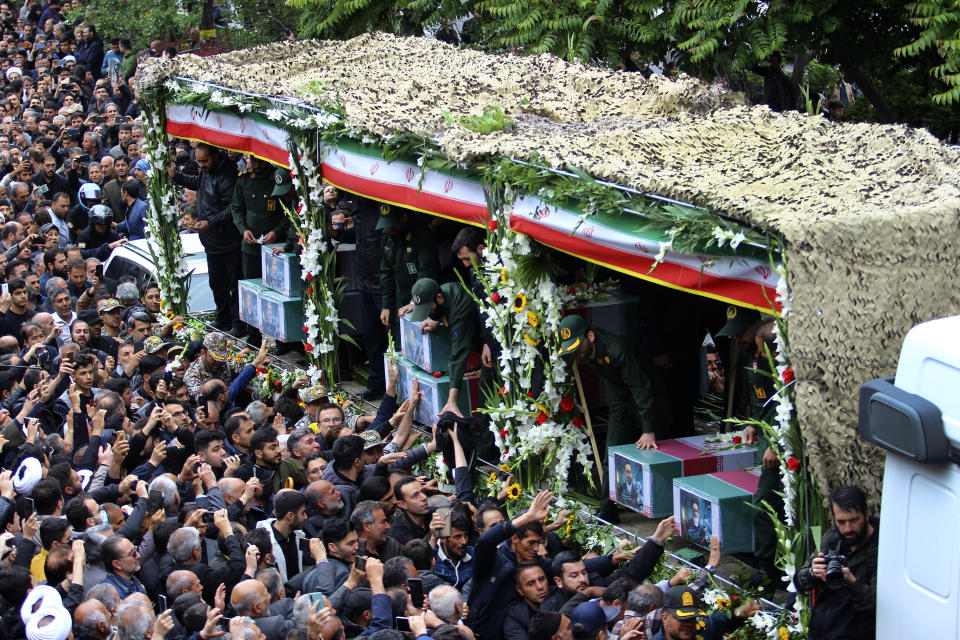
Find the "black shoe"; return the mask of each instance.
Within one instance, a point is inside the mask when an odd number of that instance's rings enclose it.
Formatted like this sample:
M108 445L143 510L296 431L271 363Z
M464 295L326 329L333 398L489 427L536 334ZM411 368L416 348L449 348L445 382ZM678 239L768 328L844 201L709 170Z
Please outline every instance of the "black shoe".
M215 322L211 324L216 330L221 332L228 333L232 327L232 325L228 323L223 323Z
M385 391L384 389L365 389L360 395L360 399L367 401L374 401L380 399L384 395Z
M620 524L620 519L617 508L614 503L608 502L600 508L594 515L599 518L611 524Z
M232 326L229 330L224 332L228 335L235 338L241 338L246 337L249 333L249 326L242 324Z
M279 342L276 344L275 353L277 355L283 355L291 351L290 343Z

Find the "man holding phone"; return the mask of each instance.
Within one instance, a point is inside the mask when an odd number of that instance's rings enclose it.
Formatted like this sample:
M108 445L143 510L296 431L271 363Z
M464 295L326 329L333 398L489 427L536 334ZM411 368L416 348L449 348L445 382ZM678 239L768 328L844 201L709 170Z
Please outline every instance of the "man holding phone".
M365 550L367 556L376 558L383 562L402 554L402 545L395 539L387 535L391 527L379 502L367 500L357 504L350 518L351 523L360 540L365 542Z

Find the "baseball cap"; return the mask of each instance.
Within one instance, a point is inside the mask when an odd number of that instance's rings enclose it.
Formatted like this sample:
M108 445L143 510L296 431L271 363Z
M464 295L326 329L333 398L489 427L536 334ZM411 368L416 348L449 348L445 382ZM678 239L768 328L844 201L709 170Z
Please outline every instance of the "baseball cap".
M364 451L374 447L383 445L383 442L380 436L375 430L370 429L359 433L364 442Z
M226 338L224 334L219 332L212 332L203 338L203 347L213 359L222 362L226 361L230 359Z
M328 394L322 385L314 385L300 390L300 398L306 405L314 402L323 402Z
M395 227L400 224L402 217L401 213L395 210L388 204L380 204L379 211L380 215L375 228L377 230L382 230L388 228Z
M77 319L87 323L88 325L99 324L102 322L97 312L92 309L88 309L79 313L77 316Z
M421 278L415 282L412 288L412 300L415 306L413 310L410 314L410 320L414 322L421 322L428 316L431 311L434 300L437 294L441 292L440 286L433 278Z
M123 305L115 298L109 298L100 301L98 305L98 312L101 314L115 310L123 308Z
M148 336L144 341L144 351L148 354L154 354L168 347L169 343L158 336ZM217 358L214 354L210 354Z
M741 308L733 305L727 306L726 315L727 320L725 324L716 335L716 337L728 337L737 336L755 323L760 319L760 314L756 310Z
M579 604L570 614L570 629L576 635L590 634L598 631L618 616L621 611L616 607L602 606L597 602L592 600Z
M692 589L686 586L678 586L670 588L665 597L663 606L666 611L678 618L689 618L697 615L701 613L695 593Z
M584 318L574 313L563 318L560 323L559 328L560 336L562 341L560 349L560 355L566 355L574 351L579 348L588 328L588 324Z
M274 173L274 188L270 196L279 196L287 194L292 187L292 179L289 170L281 167L276 169Z

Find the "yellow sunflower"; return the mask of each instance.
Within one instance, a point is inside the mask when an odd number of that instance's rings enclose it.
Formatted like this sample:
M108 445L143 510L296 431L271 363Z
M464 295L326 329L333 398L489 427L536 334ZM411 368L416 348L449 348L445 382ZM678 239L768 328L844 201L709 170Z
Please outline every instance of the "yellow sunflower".
M505 268L500 270L500 276L501 282L504 284L508 284L507 271Z
M500 470L506 473L510 473L511 470L509 466L505 464L502 464L498 466Z
M526 306L527 302L527 298L525 294L521 293L515 297L513 307L513 311L516 313L520 313Z
M487 480L487 482L491 484L497 481L497 476L495 472L491 472Z
M523 336L524 341L528 344L533 347L537 347L539 343L531 337L528 333L524 333Z
M529 324L533 327L537 327L539 323L539 317L531 311L527 311L527 320Z
M787 629L787 628L783 626L779 628L779 634L780 640L789 640L789 633Z
M176 316L175 315L172 311L168 311L164 313L164 316L168 319L172 319Z
M515 483L509 487L507 494L507 498L510 500L514 500L520 497L521 493L521 489L519 484Z
M727 599L722 598L718 598L716 602L716 606L720 609L725 609L729 607L730 603Z

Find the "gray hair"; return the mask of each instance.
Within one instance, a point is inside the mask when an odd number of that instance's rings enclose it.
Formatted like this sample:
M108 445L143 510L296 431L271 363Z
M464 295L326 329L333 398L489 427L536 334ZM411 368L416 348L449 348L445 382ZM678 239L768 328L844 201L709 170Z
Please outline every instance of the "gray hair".
M363 524L373 525L375 521L374 512L383 508L378 502L370 500L365 500L357 504L350 518L350 524L359 535L363 532Z
M45 291L46 297L51 298L61 289L66 290L66 281L58 276L53 277L49 278L45 286Z
M182 563L190 560L196 550L200 549L200 541L199 532L194 527L182 527L174 532L170 537L168 543L168 551L177 563Z
M170 478L164 475L160 475L149 484L148 490L152 491L157 490L162 492L164 500L163 506L168 511L175 506L178 495L178 491L176 483Z
M294 628L306 628L308 619L312 609L311 594L304 594L297 598L293 606L292 615L294 622Z
M165 586L167 595L173 600L184 592L190 589L192 585L192 579L196 575L188 570L177 570L170 573L166 580ZM172 535L184 530L182 529Z
M93 131L86 131L90 136L90 140L98 146L98 149L101 145L101 139L99 134Z
M660 608L663 603L663 594L661 590L654 585L646 584L642 584L632 590L629 594L627 600L628 608L639 615L645 615L651 611Z
M302 438L312 432L308 427L301 427L292 431L288 437L286 445L288 450L292 453L294 449L299 448Z
M123 283L118 285L116 293L118 301L122 302L135 302L139 297L139 292L135 284L129 283Z
M271 602L277 601L283 588L283 580L278 570L274 568L266 568L257 571L254 578L261 582L265 587L270 597Z
M86 593L86 599L95 599L99 601L106 607L108 611L115 611L119 604L119 595L115 587L107 583L100 583L91 587Z
M10 196L15 196L17 189L22 188L20 187L27 189L29 192L29 187L26 183L19 181L11 181L9 185L9 192Z
M105 623L107 627L111 626L109 619L101 610L93 610L85 618L74 623L74 633L79 637L85 636L93 637L99 634L98 626L101 622Z
M448 585L442 585L431 590L428 597L430 610L442 620L452 623L456 623L458 619L458 613L457 608L462 606L462 598L460 593L454 588Z
M131 602L121 605L118 609L116 615L118 624L117 633L117 640L143 640L146 636L149 629L154 623L153 612L145 606L139 603Z
M267 406L261 401L257 400L250 403L246 406L245 411L250 417L253 422L258 425L262 425L266 418Z

